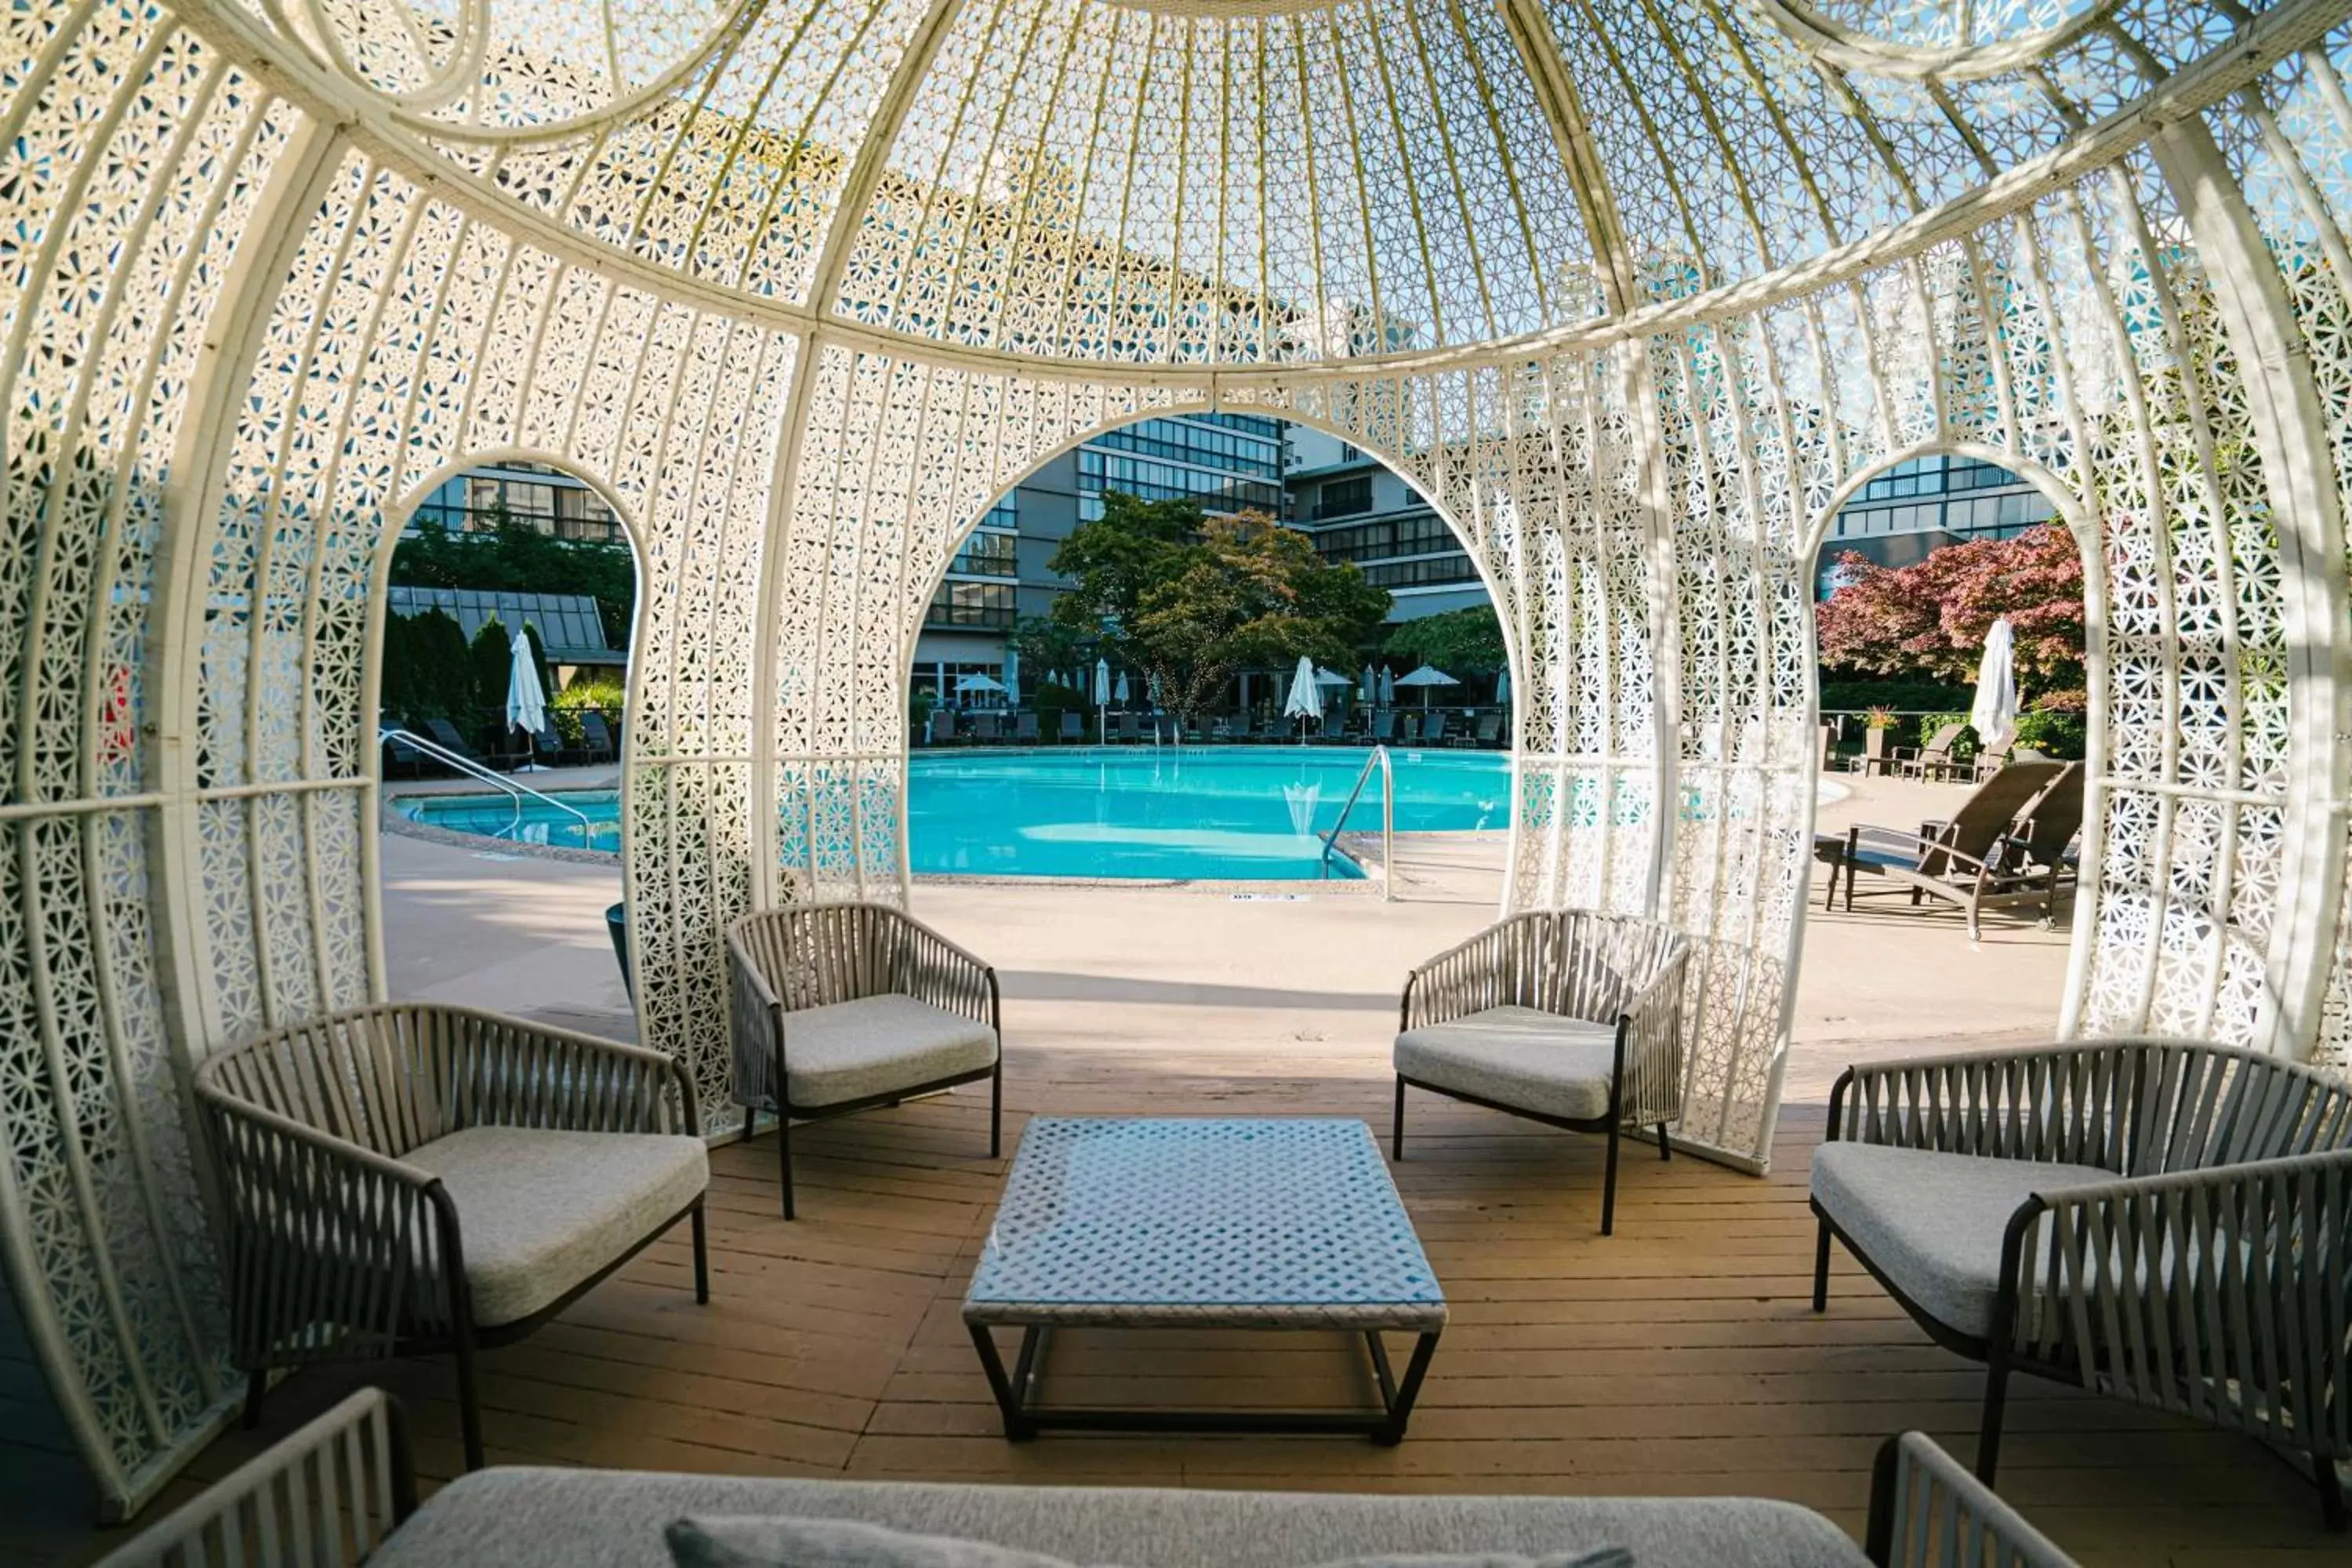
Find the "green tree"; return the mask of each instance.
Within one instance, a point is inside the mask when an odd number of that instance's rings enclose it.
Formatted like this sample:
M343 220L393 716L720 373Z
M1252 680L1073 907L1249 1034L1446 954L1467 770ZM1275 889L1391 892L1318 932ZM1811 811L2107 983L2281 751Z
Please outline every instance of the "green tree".
M1008 643L1020 658L1024 687L1035 687L1055 674L1082 676L1096 660L1097 637L1050 616L1022 617L1016 624Z
M474 703L472 673L466 640L457 621L436 608L414 616L392 616L385 626L380 707L386 714L402 722L416 723L432 717L470 717Z
M1324 563L1306 536L1255 511L1210 519L1191 500L1149 502L1114 492L1106 496L1104 516L1076 530L1050 563L1073 580L1073 590L1055 605L1055 620L1069 631L1092 635L1120 661L1160 679L1163 701L1182 719L1201 717L1215 705L1235 672L1253 667L1282 668L1304 657L1327 664L1348 662L1389 611L1390 595L1365 581L1356 566Z
M490 618L476 632L467 654L472 673L472 699L479 717L487 718L492 710L497 711L495 725L502 730L504 722L503 712L511 673L511 635L497 617Z
M1452 674L1489 673L1507 668L1507 659L1500 621L1492 605L1476 605L1402 622L1390 630L1382 651L1402 664L1429 664Z
M588 595L596 600L608 645L625 648L633 625L635 567L630 547L624 543L560 539L500 510L493 512L488 527L456 534L428 524L401 537L394 548L390 580L394 584Z

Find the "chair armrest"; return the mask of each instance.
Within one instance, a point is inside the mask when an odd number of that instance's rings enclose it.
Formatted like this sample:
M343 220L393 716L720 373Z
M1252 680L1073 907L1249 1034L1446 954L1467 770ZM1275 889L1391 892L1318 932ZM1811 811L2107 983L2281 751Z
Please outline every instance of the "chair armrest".
M1684 991L1690 948L1676 939L1658 970L1626 1005L1621 1017L1625 1053L1620 1065L1620 1121L1626 1125L1648 1126L1678 1121L1682 1113Z
M398 1402L379 1389L366 1387L345 1397L103 1558L98 1568L266 1568L295 1558L313 1568L355 1568L416 1510L416 1483L405 1420Z
M1878 1568L1977 1568L1992 1563L2006 1568L2075 1568L2074 1562L1926 1435L1914 1430L1885 1440L1874 1461L1864 1552Z
M415 1315L452 1312L462 1279L462 1251L455 1204L434 1173L254 1104L199 1079L194 1090L217 1167L227 1236L231 1357L247 1371L309 1360L322 1352L330 1332L345 1354L389 1353Z
M1000 992L995 970L984 961L921 921L892 906L876 906L887 923L899 928L905 965L900 984L905 993L947 1011L987 1025L1002 1040Z
M1409 973L1400 1002L1400 1031L1444 1023L1496 1005L1515 990L1521 965L1531 957L1529 942L1511 941L1512 932L1542 918L1538 915L1519 915L1496 922L1423 963Z
M436 1006L434 1012L460 1020L467 1026L452 1068L457 1125L634 1133L681 1132L699 1136L697 1094L683 1065L664 1052L474 1009ZM677 1098L675 1119L669 1103L672 1089Z
M1832 1089L1826 1138L1960 1153L2122 1167L2126 1118L2119 1114L2118 1097L2127 1091L2129 1053L2143 1041L2107 1040L1858 1065L1841 1074Z
M2014 1306L1994 1331L2020 1356L2076 1368L2085 1384L2137 1403L2194 1413L2206 1420L2345 1458L2352 1447L2334 1403L2347 1374L2344 1281L2352 1242L2352 1148L2084 1184L2034 1194L2011 1217L2001 1259L2002 1299Z

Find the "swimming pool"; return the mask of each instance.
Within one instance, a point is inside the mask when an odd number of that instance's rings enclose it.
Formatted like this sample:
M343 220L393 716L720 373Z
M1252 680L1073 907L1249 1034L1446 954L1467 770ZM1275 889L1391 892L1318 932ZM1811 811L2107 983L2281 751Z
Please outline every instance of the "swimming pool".
M1335 822L1367 754L1353 748L1265 747L1196 749L1134 747L917 754L910 762L909 841L911 868L917 874L1238 880L1315 879L1323 874L1320 838ZM1401 832L1503 829L1510 814L1509 760L1503 752L1392 752L1396 788L1395 826ZM561 798L590 820L586 835L569 814L527 799L518 824L512 800L501 795L415 795L394 797L393 808L420 824L540 845L614 850L619 847L618 795L605 791L568 793ZM1378 831L1380 795L1375 778L1349 822L1350 831ZM1363 875L1345 856L1333 856L1328 874L1335 879Z

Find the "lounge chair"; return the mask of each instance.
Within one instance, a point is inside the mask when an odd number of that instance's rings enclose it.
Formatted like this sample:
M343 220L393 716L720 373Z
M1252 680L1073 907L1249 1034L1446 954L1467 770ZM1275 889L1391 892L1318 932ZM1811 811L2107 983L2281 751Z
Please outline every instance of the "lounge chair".
M247 1424L257 1419L271 1370L314 1361L455 1352L466 1467L485 1462L474 1352L524 1337L684 1219L691 1217L697 1300L709 1300L703 1200L709 1175L690 1079L670 1056L471 1009L394 1003L330 1014L217 1054L196 1068L194 1092L206 1123L228 1237L229 1356L247 1375Z
M1974 758L1972 778L1978 783L1992 776L2015 760L2016 742L2012 740L1997 747L1980 746Z
M1397 741L1400 745L1410 746L1418 744L1421 730L1421 715L1414 713L1406 713L1399 716Z
M445 718L436 717L425 721L425 736L444 750L479 766L489 766L491 762L467 743L451 721Z
M589 763L617 762L618 751L614 735L601 714L591 710L581 712L580 719L582 732L581 761Z
M1082 716L1077 711L1066 710L1060 715L1057 738L1060 742L1084 742L1084 723Z
M1034 712L1024 710L1015 715L1014 727L1012 738L1014 743L1033 745L1038 743L1040 739L1038 718Z
M1499 743L1502 723L1502 715L1489 712L1479 715L1475 722L1474 744L1481 749L1493 748Z
M887 905L848 901L811 903L750 914L732 923L726 939L732 989L733 1099L746 1108L743 1137L753 1137L761 1110L778 1116L782 1217L795 1216L791 1148L792 1123L825 1120L987 1078L991 1080L990 1158L1000 1153L1002 1093L998 984L992 967L929 928Z
M551 722L531 735L531 755L533 760L545 763L559 763L570 754L557 729Z
M1832 1089L1827 1139L1813 1153L1810 1193L1819 1225L1812 1309L1826 1311L1830 1243L1839 1239L1938 1345L1987 1364L1975 1473L1989 1486L1995 1480L2009 1373L2023 1372L2253 1435L2308 1460L2329 1528L2343 1529L2347 1511L2336 1465L2352 1456L2352 1421L2347 1421L2347 1321L2352 1320L2352 1085L2267 1053L2189 1042L2119 1039L1854 1066Z
M1439 709L1425 715L1423 721L1420 743L1426 748L1446 744L1449 727L1448 715Z
M1140 716L1132 711L1123 711L1116 715L1117 727L1116 739L1119 743L1139 743L1143 738L1140 727Z
M2006 844L2013 822L2056 781L2067 765L2056 763L2017 763L1978 787L1948 822L1923 825L1919 833L1864 825L1853 826L1832 864L1829 897L1833 900L1840 870L1845 875L1846 910L1852 910L1860 874L1870 873L1892 884L1880 891L1908 893L1915 907L1928 897L1966 909L1969 940L1978 941L1981 909L2043 897L2021 857Z
M929 718L929 743L934 746L942 746L953 743L959 739L956 717L952 710L941 708L934 710Z
M1898 748L1894 754L1894 761L1903 777L1926 780L1948 778L1962 771L1962 766L1954 757L1954 750L1965 725L1948 724L1941 727L1925 747L1915 749Z
M1401 1161L1405 1089L1409 1085L1550 1125L1608 1137L1601 1232L1612 1234L1620 1131L1654 1129L1662 1159L1670 1157L1666 1128L1682 1114L1683 994L1687 949L1677 932L1654 921L1576 910L1535 911L1506 920L1413 970L1406 982L1392 1059L1397 1078L1391 1152Z
M991 745L997 743L1001 738L999 715L992 713L982 713L971 716L968 740L973 744Z
M2000 858L2004 876L2016 877L2022 889L2029 889L2038 881L2042 887L2043 924L2053 923L2058 890L2075 880L2077 865L2071 849L2081 827L2084 810L2085 773L2083 763L2067 763L2051 784L2026 807L2020 822L2005 836Z
M1391 744L1397 742L1397 714L1392 710L1382 710L1372 716L1367 733L1368 741L1373 744Z

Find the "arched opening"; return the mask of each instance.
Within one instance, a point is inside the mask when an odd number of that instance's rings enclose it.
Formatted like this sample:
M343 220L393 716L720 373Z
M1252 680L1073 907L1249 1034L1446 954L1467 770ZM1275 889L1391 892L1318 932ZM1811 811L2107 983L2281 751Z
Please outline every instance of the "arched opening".
M1490 905L1498 898L1511 812L1513 634L1473 540L1400 469L1344 436L1310 424L1242 412L1174 411L1096 428L1035 465L960 531L910 609L905 660L908 756L902 854L913 879L941 876L1239 885L1297 897L1392 879L1388 889ZM1376 746L1391 762L1397 867L1388 866Z
M1810 542L1809 626L1816 661L1816 814L1805 950L1792 1023L1792 1091L1817 1098L1839 1067L1874 1048L1914 1049L1921 1040L1994 1041L2059 1033L2095 875L2101 690L2098 552L2083 506L2052 472L2011 452L1962 442L1912 447L1850 477L1815 521Z
M632 649L643 626L641 528L625 501L578 464L539 449L504 448L468 454L440 468L389 510L379 561L366 700L376 744L381 833L375 884L389 991L498 1007L541 1021L625 1038L636 1032L623 894L625 754L637 696ZM528 723L528 692L516 688L520 665L537 687L539 722Z

